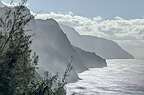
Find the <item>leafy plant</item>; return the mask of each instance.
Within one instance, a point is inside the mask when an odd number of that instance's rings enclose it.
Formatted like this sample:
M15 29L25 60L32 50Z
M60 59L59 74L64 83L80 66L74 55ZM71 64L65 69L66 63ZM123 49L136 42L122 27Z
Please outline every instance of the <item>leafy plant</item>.
M36 78L37 72L36 72L38 60L38 57L35 52L32 57L31 43L32 45L31 36L32 35L28 35L24 29L25 25L29 23L34 17L31 15L29 11L24 5L26 2L26 0L22 0L22 1L19 6L18 6L11 8L6 7L5 12L0 18L0 95L66 95L66 92L64 88L65 84L67 83L66 80L73 66L69 63L65 72L63 76L64 77L60 79L58 73L54 76L49 73L50 72L45 72L45 77L43 78Z

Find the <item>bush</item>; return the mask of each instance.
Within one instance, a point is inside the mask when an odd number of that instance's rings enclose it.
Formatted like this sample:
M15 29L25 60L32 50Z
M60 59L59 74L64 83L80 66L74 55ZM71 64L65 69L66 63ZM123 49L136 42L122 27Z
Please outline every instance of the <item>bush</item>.
M63 76L62 79L59 78L58 73L56 75L52 76L49 72L45 72L45 76L44 78L39 80L40 81L36 81L32 82L32 90L31 95L66 95L66 92L64 88L66 84L67 84L66 79L67 78L69 74L72 69L72 65L69 63L67 66L67 67Z
M31 39L31 35L26 34L26 30L24 30L25 25L33 18L29 11L24 5L26 1L27 0L24 0L19 6L12 8L8 8L6 9L4 14L0 19L0 95L66 95L66 91L65 91L64 87L66 83L66 78L71 70L72 68L71 64L68 64L67 68L62 79L60 81L59 76L58 74L57 74L53 76L47 72L45 72L45 77L43 78L36 78L36 73L37 75L36 68L37 70L38 57L35 52L33 56L32 57L31 43L32 43Z

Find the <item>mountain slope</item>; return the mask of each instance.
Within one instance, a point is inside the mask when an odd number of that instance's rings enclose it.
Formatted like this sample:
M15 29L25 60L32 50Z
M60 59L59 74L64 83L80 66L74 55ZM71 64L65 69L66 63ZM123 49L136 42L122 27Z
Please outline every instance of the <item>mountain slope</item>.
M33 30L30 32L34 33L33 41L32 46L32 48L36 51L39 56L39 62L40 72L44 71L48 71L53 74L57 73L58 71L60 74L60 75L64 74L66 67L70 60L72 60L72 64L75 63L81 63L81 60L75 59L77 58L71 59L71 56L74 56L75 58L75 54L74 54L69 42L68 43L68 39L66 39L66 36L62 34L62 30L58 27L58 24L53 20L51 19L46 21L42 20L36 20L32 21L30 25L29 24L29 29ZM87 70L87 68L78 64L74 65L73 65L76 70L77 72L81 72L85 70ZM69 80L74 81L78 79L76 79L77 75L75 71L75 70L73 70L71 75L73 76L69 78L71 79Z
M136 58L134 59L144 59L144 54L141 52L144 51L144 40L115 40L119 45L130 53Z
M66 68L66 64L68 64L71 59L72 61L71 65L72 64L74 68L72 76L75 75L75 71L78 73L87 70L89 66L84 64L85 61L87 62L89 62L85 60L84 61L83 55L82 57L78 51L79 50L78 48L76 49L73 47L67 38L67 36L65 35L56 21L52 19L44 20L37 19L37 20L32 21L28 27L28 28L32 30L31 33L34 34L32 47L38 54L40 58L40 66L44 71L47 70L52 72L53 73L61 72L61 74L63 74ZM105 60L95 55L91 55L94 56L95 61L93 61L94 67L102 67L106 66L106 64ZM87 60L91 60L93 58L88 57ZM83 53L83 54L87 54L84 50ZM72 79L73 79L73 77L69 78ZM88 64L90 63L86 63Z
M78 34L78 32L74 30L74 29L70 27L65 25L61 25L61 27L63 30L67 35L72 44L73 45L82 49L90 52L94 52L98 55L106 59L130 59L134 57L120 47L119 45L114 42L110 40L107 40L105 39L92 36L82 35Z

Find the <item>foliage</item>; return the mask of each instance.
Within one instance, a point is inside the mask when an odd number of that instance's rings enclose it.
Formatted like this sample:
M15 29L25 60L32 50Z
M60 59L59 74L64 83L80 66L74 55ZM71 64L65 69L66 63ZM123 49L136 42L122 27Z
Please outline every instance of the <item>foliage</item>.
M61 80L59 78L58 72L56 75L52 76L49 72L45 72L45 77L42 79L38 81L34 82L32 82L32 87L33 87L31 91L32 91L31 94L32 95L66 95L66 93L65 88L64 88L66 84L67 84L66 79L67 78L69 74L72 69L72 65L69 63L67 66L67 67L63 76Z
M33 17L30 13L27 8L21 5L21 6L14 7L13 9L9 8L6 9L4 14L0 19L0 30L1 28L0 35L0 94L3 95L23 95L27 89L30 82L31 81L33 80L35 74L35 70L37 62L35 60L39 59L38 58L35 54L33 58L31 58L31 52L32 52L30 48L31 42L30 37L31 39L31 35L26 34L24 28L25 26Z
M37 79L36 76L37 72L36 71L38 61L38 57L35 52L32 57L31 43L32 43L31 39L31 35L28 35L24 29L25 25L33 18L29 11L23 4L25 4L26 0L23 0L25 1L21 3L22 5L17 6L13 8L7 8L4 14L0 18L0 95L66 95L66 91L65 91L64 87L66 83L66 78L71 70L72 68L71 64L68 64L67 68L61 80L59 79L59 75L57 74L53 76L47 72L45 72L45 77L43 78Z

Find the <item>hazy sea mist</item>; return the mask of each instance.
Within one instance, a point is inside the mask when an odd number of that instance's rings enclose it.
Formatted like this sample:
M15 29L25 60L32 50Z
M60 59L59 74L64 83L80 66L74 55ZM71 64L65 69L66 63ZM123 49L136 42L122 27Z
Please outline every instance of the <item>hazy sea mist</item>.
M79 77L82 79L75 83L71 83L66 86L67 90L67 95L71 95L72 93L76 93L73 95L144 95L144 60L128 59L115 59L113 60L107 60L108 66L109 67L101 68L92 68L87 71L84 72L79 74Z

